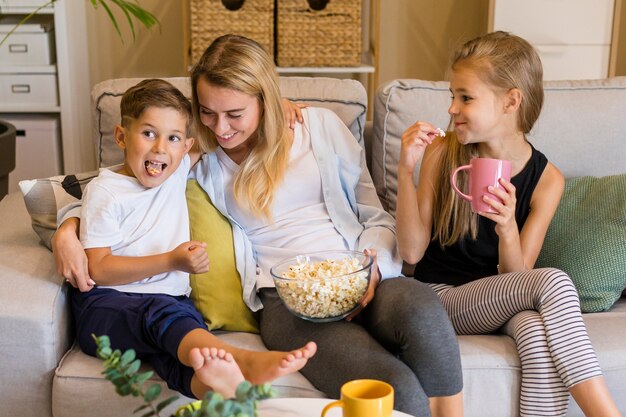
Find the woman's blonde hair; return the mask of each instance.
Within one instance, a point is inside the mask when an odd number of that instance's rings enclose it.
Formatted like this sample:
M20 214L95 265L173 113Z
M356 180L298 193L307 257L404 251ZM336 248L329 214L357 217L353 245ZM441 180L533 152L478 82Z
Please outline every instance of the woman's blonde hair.
M241 164L234 181L234 195L240 206L249 209L253 215L271 219L270 210L276 188L282 181L287 164L291 144L286 130L276 69L272 58L257 42L241 36L233 35L225 35L216 39L207 49L192 70L191 81L194 131L204 152L216 148L218 144L212 131L201 123L197 88L200 78L214 86L230 89L256 97L261 110L259 126L253 136L247 139L253 143L251 152Z
M497 92L507 92L515 88L521 92L521 103L518 111L517 124L519 131L525 134L529 133L540 114L544 98L542 65L536 50L524 39L506 32L498 31L470 40L454 53L450 67L452 71L463 69L473 70L478 77ZM471 158L477 156L476 144L460 145L454 133L446 138L446 147L440 158L441 174L435 188L435 198L433 210L433 239L439 241L442 246L448 246L465 237L476 239L478 231L478 216L472 213L469 204L455 195L450 184L450 174L456 167L468 164ZM461 183L467 185L468 177L464 170L459 176Z

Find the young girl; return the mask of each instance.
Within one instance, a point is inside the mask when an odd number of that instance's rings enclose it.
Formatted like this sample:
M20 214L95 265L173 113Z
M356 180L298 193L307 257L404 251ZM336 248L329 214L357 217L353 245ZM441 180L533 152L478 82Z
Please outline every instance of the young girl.
M564 179L559 170L528 142L526 137L539 115L543 102L542 69L540 59L530 44L517 36L497 31L468 42L453 56L450 77L451 104L448 111L451 116L451 132L439 139L436 127L420 120L403 133L398 173L397 234L399 251L405 262L417 263L414 277L431 285L442 301L458 335L493 333L501 328L516 340L522 367L520 416L561 416L566 414L569 391L587 416L620 416L608 391L581 317L578 296L570 279L564 272L554 269L532 269L564 189ZM450 174L454 168L468 163L472 156L510 160L512 167L512 181L500 180L501 189L490 187L489 192L501 199L483 198L496 212L472 214L469 204L456 196L450 185ZM412 173L422 159L418 187L413 184Z
M331 397L339 397L341 384L353 379L370 378L385 380L394 386L396 409L418 416L454 416L462 414L462 382L458 347L455 335L444 308L428 286L408 278L397 278L401 265L397 256L393 218L382 209L365 164L363 151L343 122L330 110L310 107L303 110L303 122L290 129L286 128L281 109L277 74L271 57L254 41L239 36L227 35L214 40L192 71L192 94L195 129L208 151L192 172L217 208L232 222L236 256L243 283L245 302L254 310L260 309L260 330L264 343L271 349L296 345L303 339L314 341L318 347L317 353L301 371L316 387ZM329 249L367 250L377 261L363 311L351 321L312 323L298 318L288 312L276 292L269 270L279 260L299 254Z

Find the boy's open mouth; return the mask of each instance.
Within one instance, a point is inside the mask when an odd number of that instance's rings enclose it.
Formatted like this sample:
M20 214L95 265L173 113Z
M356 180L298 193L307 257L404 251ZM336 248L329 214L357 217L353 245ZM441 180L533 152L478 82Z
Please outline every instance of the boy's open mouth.
M163 170L167 167L167 164L162 162L155 161L151 161L147 160L149 161L145 161L145 165L147 173L151 176L157 176L161 174Z

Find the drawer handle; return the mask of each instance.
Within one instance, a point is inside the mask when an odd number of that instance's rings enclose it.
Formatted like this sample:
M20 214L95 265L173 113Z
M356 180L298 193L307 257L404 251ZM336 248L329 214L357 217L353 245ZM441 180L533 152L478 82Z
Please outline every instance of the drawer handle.
M9 47L9 52L12 53L27 53L28 51L28 45L26 44L10 44Z
M19 94L27 94L31 92L31 90L30 85L26 84L15 84L17 85L12 85L11 88L12 93Z

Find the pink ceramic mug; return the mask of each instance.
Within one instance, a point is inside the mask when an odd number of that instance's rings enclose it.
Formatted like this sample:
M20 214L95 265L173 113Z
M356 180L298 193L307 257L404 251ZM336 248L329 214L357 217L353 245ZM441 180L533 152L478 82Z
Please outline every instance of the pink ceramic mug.
M483 201L483 196L486 195L498 201L499 198L488 192L488 187L503 188L499 182L500 177L510 181L511 171L511 165L510 161L497 159L483 158L474 158L470 160L470 164L459 167L454 170L451 176L451 184L455 192L462 198L471 202L471 208L473 212L496 212L493 208ZM462 170L469 170L469 195L463 193L457 186L456 180L457 174Z

